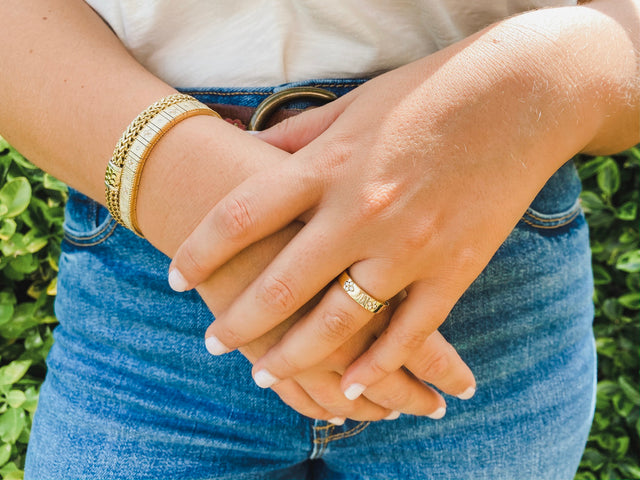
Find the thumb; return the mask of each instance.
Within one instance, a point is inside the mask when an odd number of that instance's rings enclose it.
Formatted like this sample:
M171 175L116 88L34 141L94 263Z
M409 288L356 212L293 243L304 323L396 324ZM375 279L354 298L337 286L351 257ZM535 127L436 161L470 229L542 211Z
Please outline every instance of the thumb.
M324 132L336 119L342 112L344 108L340 100L335 100L334 102L318 107L310 109L298 115L288 118L268 129L257 133L256 137L282 150L293 153L304 147Z

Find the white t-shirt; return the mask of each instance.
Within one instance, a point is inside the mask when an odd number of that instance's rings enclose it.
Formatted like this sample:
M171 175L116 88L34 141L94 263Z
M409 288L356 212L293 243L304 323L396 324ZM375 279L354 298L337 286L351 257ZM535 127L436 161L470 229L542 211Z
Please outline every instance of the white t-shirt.
M86 0L111 27L131 53L148 69L173 86L180 87L270 86L307 79L364 77L402 65L432 53L457 41L500 19L535 8L550 6L574 5L576 0L236 0Z

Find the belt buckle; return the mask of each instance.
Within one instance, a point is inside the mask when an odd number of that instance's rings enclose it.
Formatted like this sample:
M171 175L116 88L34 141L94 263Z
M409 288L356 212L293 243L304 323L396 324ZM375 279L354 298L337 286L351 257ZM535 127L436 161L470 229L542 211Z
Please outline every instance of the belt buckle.
M327 103L337 98L336 94L328 90L316 87L291 87L271 95L264 99L258 106L252 116L247 126L247 130L252 131L260 130L265 124L274 111L282 105L293 100L304 98L314 99L324 101Z

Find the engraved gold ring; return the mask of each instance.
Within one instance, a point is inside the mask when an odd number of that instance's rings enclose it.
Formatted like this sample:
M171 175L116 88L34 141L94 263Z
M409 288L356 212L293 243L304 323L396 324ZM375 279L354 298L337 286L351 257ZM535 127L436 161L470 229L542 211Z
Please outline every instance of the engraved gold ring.
M380 301L376 299L355 283L346 270L338 276L338 283L347 294L357 303L365 309L373 313L377 313L388 305L388 301Z

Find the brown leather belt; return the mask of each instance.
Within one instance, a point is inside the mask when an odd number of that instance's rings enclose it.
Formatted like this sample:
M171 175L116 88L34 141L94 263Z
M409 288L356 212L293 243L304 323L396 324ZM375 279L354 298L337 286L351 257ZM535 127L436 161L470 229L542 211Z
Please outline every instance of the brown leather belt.
M321 103L325 103L333 100L338 97L332 92L324 89L313 87L293 87L273 94L264 99L257 107L212 103L206 103L225 120L244 130L262 130L274 125L285 119L300 113L307 109L283 108L281 107L295 100L306 99L314 100Z

